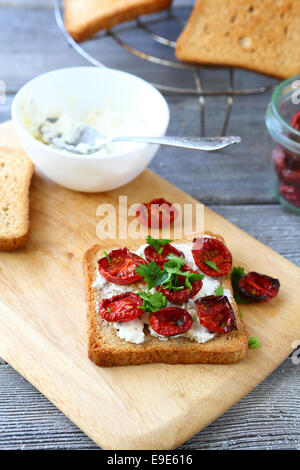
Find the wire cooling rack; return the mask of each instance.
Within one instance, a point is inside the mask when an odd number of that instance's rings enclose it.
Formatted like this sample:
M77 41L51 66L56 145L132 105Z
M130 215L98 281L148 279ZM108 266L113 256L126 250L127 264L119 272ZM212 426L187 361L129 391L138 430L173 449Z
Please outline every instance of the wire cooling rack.
M111 64L103 64L96 56L89 53L86 46L92 41L102 41L108 37L113 39L117 47L123 48L126 51L143 60L148 62L150 67L152 63L162 67L180 70L192 76L194 85L193 87L177 86L168 85L152 82L153 85L162 92L196 96L199 101L200 111L200 133L203 137L205 126L205 97L215 97L226 96L227 100L223 123L220 135L225 135L229 120L234 97L241 96L262 94L270 91L279 83L273 80L270 84L258 87L239 89L234 88L234 82L235 68L224 68L224 71L227 75L227 85L226 89L207 89L202 86L202 74L205 69L205 67L182 63L177 60L174 53L176 41L170 39L164 35L169 28L163 28L163 34L155 32L155 27L163 23L171 26L174 22L180 28L184 27L185 21L182 17L182 7L172 7L158 14L150 15L144 19L139 18L129 23L119 26L107 31L102 31L97 34L90 40L85 41L79 44L73 39L65 29L63 17L63 0L55 0L55 16L57 24L69 45L90 64L99 67L108 66ZM136 48L131 45L122 37L125 32L135 32L135 43L140 44L138 35L145 34L157 44L170 48L172 54L172 60L147 53ZM97 55L102 53L100 46L97 50Z

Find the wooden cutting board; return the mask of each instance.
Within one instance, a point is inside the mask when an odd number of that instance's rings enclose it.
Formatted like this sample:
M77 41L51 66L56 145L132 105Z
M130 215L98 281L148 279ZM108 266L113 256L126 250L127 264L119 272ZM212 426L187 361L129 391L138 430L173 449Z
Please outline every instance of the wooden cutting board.
M242 306L243 316L251 336L258 336L262 344L261 348L249 351L246 360L233 365L206 365L176 366L159 364L106 369L95 366L87 357L86 308L81 262L84 251L98 241L96 234L96 207L103 202L117 203L119 194L128 196L128 203L147 201L161 196L171 201L193 204L197 201L148 170L133 182L119 190L100 194L83 194L61 188L38 175L34 176L31 193L31 240L25 248L15 253L0 253L0 355L28 380L101 447L109 449L168 449L176 447L214 420L249 392L278 366L292 352L292 343L300 338L300 324L299 317L300 293L299 289L300 269L207 208L205 210L205 229L220 233L225 237L234 257L234 264L278 277L281 282L280 296L267 305ZM0 126L0 145L20 146L9 122ZM114 242L106 241L106 246Z

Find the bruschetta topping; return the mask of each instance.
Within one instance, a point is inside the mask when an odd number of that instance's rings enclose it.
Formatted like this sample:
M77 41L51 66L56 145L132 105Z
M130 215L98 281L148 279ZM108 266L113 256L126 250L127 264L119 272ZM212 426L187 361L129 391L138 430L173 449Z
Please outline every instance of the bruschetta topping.
M167 306L167 299L162 293L155 291L154 293L147 291L149 292L142 292L138 294L141 298L142 298L143 302L141 309L145 312L155 312Z
M198 273L195 272L186 266L182 266L180 269L180 274L176 274L174 271L173 279L170 279L170 281L156 287L157 291L162 293L167 299L170 302L177 305L181 305L189 299L194 297L202 288L202 276ZM189 283L189 287L186 284L187 279ZM190 274L190 276L186 276L183 274ZM170 287L163 287L168 286Z
M141 224L145 225L151 228L161 228L172 224L178 215L178 213L171 203L162 198L157 198L159 199L154 199L148 203L144 203L139 206L136 212L136 216L139 220Z
M227 297L225 296L206 296L208 297L203 297L195 301L195 304L200 324L206 327L209 331L221 334L225 334L237 329L236 319L231 305Z
M127 322L132 320L136 318L141 315L141 309L143 301L139 296L131 292L127 292L119 295L114 296L110 298L104 299L100 302L98 312L100 316L109 322Z
M223 242L215 238L207 237L201 237L194 239L192 250L193 257L196 264L200 270L208 276L216 277L225 275L231 270L232 264L232 256L230 252Z
M256 272L249 272L240 279L237 285L238 292L241 297L245 300L249 302L266 302L270 300L275 297L278 293L280 286L279 280L266 275L260 274Z
M204 276L192 270L185 265L185 258L182 256L176 256L172 253L170 253L162 269L156 262L152 261L148 265L137 267L137 273L143 276L147 285L149 290L153 288L160 292L171 302L177 305L181 305L190 298L195 296L200 290L202 286L202 280Z
M175 307L167 307L162 309L155 313L152 313L149 317L149 322L151 327L154 331L160 335L165 336L174 336L186 333L191 327L193 323L193 320L190 314L185 310L181 308Z
M161 239L155 239L150 236L147 236L146 240L148 244L144 251L144 256L148 262L154 261L163 268L164 263L168 261L168 255L171 253L179 257L184 254L183 253L170 244L171 240Z
M134 253L130 252L127 248L123 248L110 251L109 254L105 253L105 256L98 261L99 273L108 281L113 283L122 285L126 284L130 284L135 282L141 279L141 276L136 272L136 268L140 265L146 264L145 260Z

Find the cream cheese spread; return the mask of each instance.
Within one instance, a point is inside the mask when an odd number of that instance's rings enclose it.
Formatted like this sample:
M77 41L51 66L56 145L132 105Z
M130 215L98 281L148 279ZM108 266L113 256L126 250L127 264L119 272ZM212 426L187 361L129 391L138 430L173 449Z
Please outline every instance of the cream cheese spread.
M94 128L100 132L104 139L109 139L116 136L147 135L147 131L149 124L144 116L136 114L130 114L116 106L104 107L101 109L92 109L86 113L79 117L67 112L64 110L55 109L47 111L41 109L33 99L25 101L22 105L21 109L24 125L28 132L36 139L54 148L59 148L54 143L72 143L76 141L80 134L84 125L88 125ZM92 154L96 156L107 155L112 153L123 152L126 148L130 149L134 143L123 142L107 143L98 151ZM81 142L76 149L86 155L89 152L90 146ZM50 122L46 120L49 118L57 118L56 122ZM69 151L59 149L64 152L73 153Z

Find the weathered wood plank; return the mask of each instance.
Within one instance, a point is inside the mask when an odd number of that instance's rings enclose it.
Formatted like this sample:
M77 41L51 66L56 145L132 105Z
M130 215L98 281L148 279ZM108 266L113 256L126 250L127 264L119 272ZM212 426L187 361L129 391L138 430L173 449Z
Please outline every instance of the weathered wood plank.
M300 449L300 417L299 413L300 397L298 392L300 385L300 367L293 364L289 358L265 381L233 408L204 430L192 438L180 448L185 449ZM91 449L96 448L95 444L86 436L24 379L20 376L8 365L2 365L0 369L0 392L1 396L0 419L0 449Z
M300 433L299 398L298 388L300 384L300 368L287 359L272 375L239 403L203 431L195 436L181 447L188 449L263 449L267 450L276 449L300 449Z
M298 265L300 265L300 246L299 242L300 224L300 217L285 210L278 205L260 205L238 206L210 206L211 208L233 223L265 244Z
M36 9L53 9L54 1L52 0L0 0L0 7L10 8L15 9L19 8Z

